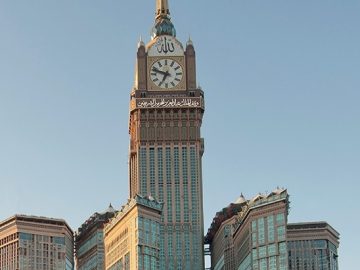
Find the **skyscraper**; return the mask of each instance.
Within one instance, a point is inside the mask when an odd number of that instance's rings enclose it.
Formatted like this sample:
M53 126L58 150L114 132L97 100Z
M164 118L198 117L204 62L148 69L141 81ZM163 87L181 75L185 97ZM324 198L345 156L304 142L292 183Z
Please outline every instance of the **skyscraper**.
M156 9L155 22L152 32L151 40L146 46L142 40L138 43L135 83L130 95L130 119L129 123L130 143L129 165L130 181L130 198L138 194L145 196L151 195L164 204L161 220L160 233L160 269L203 269L204 265L203 254L203 202L202 179L202 157L204 149L204 144L200 132L204 110L203 91L197 87L196 80L195 50L191 39L187 42L185 48L176 37L175 27L171 21L168 0L156 0Z

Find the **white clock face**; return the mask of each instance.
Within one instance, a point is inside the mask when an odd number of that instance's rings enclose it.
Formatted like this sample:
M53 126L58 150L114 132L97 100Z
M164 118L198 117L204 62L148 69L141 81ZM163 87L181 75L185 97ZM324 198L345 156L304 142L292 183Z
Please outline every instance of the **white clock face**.
M183 77L183 69L181 65L176 61L172 59L161 59L153 63L150 69L150 78L153 83L157 86L163 89L169 89L174 87L180 83Z

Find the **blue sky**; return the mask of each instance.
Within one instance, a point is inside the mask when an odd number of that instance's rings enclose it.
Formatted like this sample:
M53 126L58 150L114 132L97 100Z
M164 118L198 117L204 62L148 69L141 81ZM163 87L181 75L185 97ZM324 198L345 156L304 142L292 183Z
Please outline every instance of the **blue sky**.
M359 210L357 199L360 188L360 93L360 2L355 0L251 1L234 0L210 1L170 0L173 21L180 41L185 42L190 35L196 48L198 82L205 92L206 110L202 132L206 144L203 166L205 231L216 212L233 201L242 193L249 198L260 192L269 192L278 186L287 188L291 196L290 222L326 220L341 233L340 269L355 269L359 238L356 214ZM16 213L64 218L75 229L95 211L103 211L111 201L117 208L126 202L128 194L128 111L129 93L134 81L136 46L140 36L147 42L154 19L155 1L97 1L1 0L0 8L0 221Z

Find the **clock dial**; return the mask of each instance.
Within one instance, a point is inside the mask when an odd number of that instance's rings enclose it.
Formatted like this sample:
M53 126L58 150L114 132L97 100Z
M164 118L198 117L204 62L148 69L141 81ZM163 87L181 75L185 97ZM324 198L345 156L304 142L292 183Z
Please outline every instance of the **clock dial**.
M183 77L183 69L181 65L176 61L172 59L162 59L155 61L152 65L150 69L150 78L153 83L157 86L163 89L169 89L174 87L180 83Z

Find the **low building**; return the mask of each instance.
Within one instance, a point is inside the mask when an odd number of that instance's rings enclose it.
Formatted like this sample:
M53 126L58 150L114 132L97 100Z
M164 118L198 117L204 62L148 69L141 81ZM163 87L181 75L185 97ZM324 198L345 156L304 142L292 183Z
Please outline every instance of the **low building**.
M205 238L205 244L209 245L212 270L318 270L338 270L338 259L339 233L326 222L287 223L289 204L289 196L286 189L277 189L266 195L260 194L247 201L242 194L239 199L216 214Z
M339 233L326 222L307 222L303 223L296 223L288 224L287 229L287 242L289 266L289 270L338 270L338 257L339 237Z
M233 238L232 236L234 232L234 225L236 222L236 216L247 203L242 194L239 199L233 203L216 213L210 228L205 238L205 243L210 245L211 261L212 269L234 269Z
M125 270L150 269L159 269L160 237L160 221L163 204L150 197L144 197L137 195L129 200L109 223L105 227L104 231L105 253L105 269L110 270L121 269Z
M259 194L250 200L246 200L242 195L237 201L221 211L217 213L205 238L205 244L209 244L211 255L211 269L216 270L233 270L264 269L287 270L287 262L286 228L289 203L287 189L277 189L267 195L263 195Z
M103 270L105 266L104 261L105 261L104 244L104 235L103 230L105 225L111 218L115 216L116 211L110 203L108 208L103 212L99 213L95 213L85 222L81 226L75 236L75 244L76 264L78 270Z
M0 223L0 270L43 270L47 269L62 270L74 270L73 247L73 232L66 222L61 219L21 215L15 215Z

